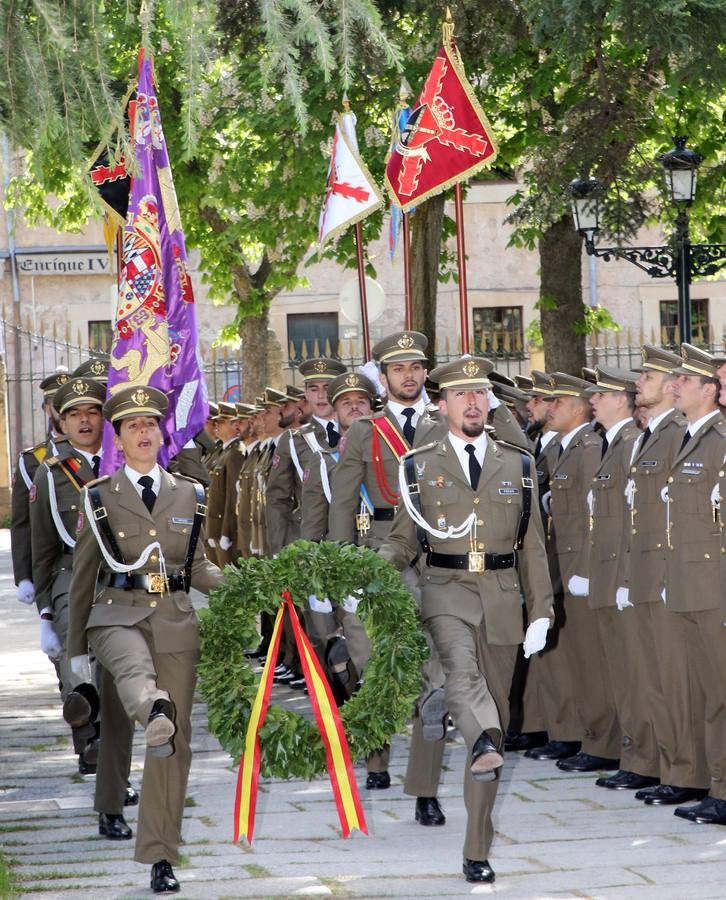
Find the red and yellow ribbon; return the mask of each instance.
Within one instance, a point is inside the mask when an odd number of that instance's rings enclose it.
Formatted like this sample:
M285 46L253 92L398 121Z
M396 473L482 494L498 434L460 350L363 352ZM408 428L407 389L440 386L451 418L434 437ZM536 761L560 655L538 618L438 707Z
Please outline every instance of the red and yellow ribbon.
M326 751L327 765L343 835L347 837L354 828L368 834L343 725L327 679L317 656L300 624L290 593L286 590L283 594L284 603L278 611L264 669L248 725L244 753L240 762L235 805L235 843L242 835L251 843L253 834L260 765L259 731L263 725L269 704L283 616L286 609L290 617L315 719Z

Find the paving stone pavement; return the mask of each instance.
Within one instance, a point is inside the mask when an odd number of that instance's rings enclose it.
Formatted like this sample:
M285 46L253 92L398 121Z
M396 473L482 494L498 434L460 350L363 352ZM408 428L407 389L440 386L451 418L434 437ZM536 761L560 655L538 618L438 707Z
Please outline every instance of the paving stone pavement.
M670 809L647 808L627 794L595 788L593 777L561 774L552 763L539 763L514 754L507 758L495 816L496 838L489 858L498 876L494 886L467 885L460 873L465 816L462 795L463 745L454 734L448 745L440 797L448 819L445 828L424 829L413 820L413 800L402 794L408 739L404 736L394 739L391 789L372 793L361 789L369 833L342 840L328 781L262 783L254 842L251 848L231 843L235 772L229 757L207 731L205 705L199 700L194 709L194 754L184 826L183 864L176 868L185 898L277 898L298 896L432 898L491 894L508 898L585 898L659 900L726 897L726 829L694 825L674 817ZM37 614L16 601L10 566L8 531L0 531L0 844L28 898L150 898L148 868L132 861L132 842L111 842L99 837L92 802L93 779L79 777L67 730L61 716L53 669L39 649ZM137 728L132 783L141 784L142 734ZM135 826L136 808L127 810L129 825ZM364 785L364 768L357 766L359 785Z

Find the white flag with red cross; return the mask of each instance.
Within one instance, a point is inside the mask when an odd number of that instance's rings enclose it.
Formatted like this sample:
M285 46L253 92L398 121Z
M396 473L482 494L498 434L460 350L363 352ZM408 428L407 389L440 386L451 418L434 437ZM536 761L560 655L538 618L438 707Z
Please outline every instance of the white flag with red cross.
M319 244L321 248L329 240L339 235L349 227L383 206L384 200L359 154L355 130L356 118L352 112L346 112L340 115L336 123L325 194L319 221Z

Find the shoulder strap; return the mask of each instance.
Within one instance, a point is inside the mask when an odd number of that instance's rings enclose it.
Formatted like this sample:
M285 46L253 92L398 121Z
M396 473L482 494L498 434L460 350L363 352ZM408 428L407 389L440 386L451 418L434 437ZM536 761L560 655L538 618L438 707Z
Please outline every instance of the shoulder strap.
M408 497L418 514L419 518L423 519L420 496L420 491L415 469L414 457L412 455L405 457L404 462L407 484L407 493ZM415 521L417 537L422 548L425 553L430 553L430 547L426 531Z
M207 512L207 508L205 504L205 494L204 489L201 484L194 482L193 485L196 497L196 503L194 517L182 573L185 585L185 590L188 592L190 588L193 563L202 524Z
M514 550L521 550L523 546L524 541L528 528L531 512L533 485L531 474L531 458L529 454L520 451L522 466L522 508L514 545Z
M59 512L55 487L55 482L51 467L46 465L47 480L48 486L51 515L58 535L64 544L73 551L77 541L71 536L65 527Z
M86 489L93 511L94 518L103 536L107 542L115 561L125 565L125 559L119 547L114 534L109 524L107 511L102 503L98 487L94 485L88 485Z
M303 476L304 474L295 445L295 435L291 430L289 433L289 446L290 456L300 481L303 481Z

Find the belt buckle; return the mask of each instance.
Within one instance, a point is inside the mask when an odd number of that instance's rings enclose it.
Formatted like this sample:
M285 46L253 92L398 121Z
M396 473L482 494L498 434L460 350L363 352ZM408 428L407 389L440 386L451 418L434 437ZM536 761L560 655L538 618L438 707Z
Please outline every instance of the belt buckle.
M360 513L355 516L356 529L360 535L367 534L370 530L371 516L367 513Z
M476 551L470 551L468 554L468 571L477 574L483 574L486 570L486 560L484 552Z
M523 487L529 489L533 489L534 485L532 477L522 477L521 482Z
M166 580L161 573L153 573L148 576L149 582L149 586L147 589L147 593L163 593L166 588Z

